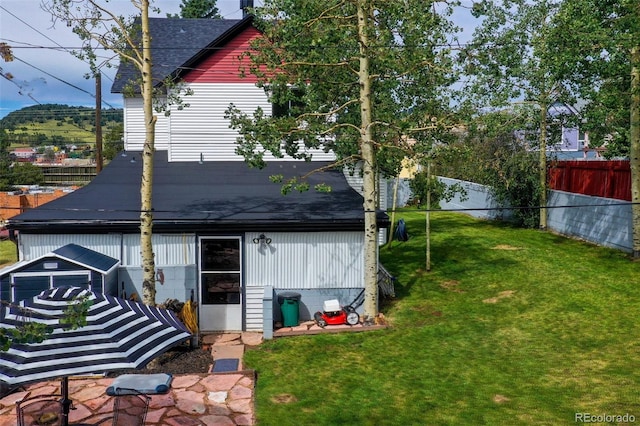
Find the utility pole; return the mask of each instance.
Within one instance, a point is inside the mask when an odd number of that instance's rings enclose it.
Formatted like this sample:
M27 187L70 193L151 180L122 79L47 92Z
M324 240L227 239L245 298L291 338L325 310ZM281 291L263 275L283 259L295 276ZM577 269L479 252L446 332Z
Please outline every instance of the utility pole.
M101 103L102 99L101 92L101 73L99 70L95 77L96 81L96 100L95 117L96 139L95 143L96 149L96 173L100 173L102 169L103 165L102 150L102 139L101 116Z

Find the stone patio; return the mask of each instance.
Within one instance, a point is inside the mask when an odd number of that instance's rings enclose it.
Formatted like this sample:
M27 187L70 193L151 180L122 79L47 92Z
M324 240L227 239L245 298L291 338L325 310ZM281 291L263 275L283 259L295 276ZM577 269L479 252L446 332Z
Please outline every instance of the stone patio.
M254 370L243 370L242 359L245 345L256 346L262 342L262 333L221 333L204 335L202 339L203 348L208 346L212 352L213 359L239 358L238 371L219 373L178 375L174 376L169 393L160 395L151 395L151 400L145 424L163 426L255 425L254 401L256 376ZM69 379L69 393L75 407L70 413L70 423L94 423L109 416L113 409L113 398L106 395L106 388L112 384L113 378L95 377L73 377ZM7 395L0 400L0 426L15 426L17 418L15 408L16 401L30 396L60 394L60 379L23 386L23 390Z
M254 396L255 376L253 371L240 371L236 373L184 375L175 376L169 394L151 395L151 400L145 424L164 426L251 425L255 424L254 405ZM109 416L113 409L113 398L106 395L106 389L112 382L114 378L70 378L69 389L74 408L70 413L70 423L94 423ZM15 402L22 398L39 395L60 394L60 381L51 381L38 383L26 386L24 391L16 392L0 399L0 426L16 426Z

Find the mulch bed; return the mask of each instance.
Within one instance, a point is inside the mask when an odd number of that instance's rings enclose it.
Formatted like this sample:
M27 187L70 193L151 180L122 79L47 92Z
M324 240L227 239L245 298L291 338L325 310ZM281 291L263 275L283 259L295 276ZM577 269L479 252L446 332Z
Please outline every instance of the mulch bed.
M111 378L123 374L129 374L133 373L140 374L147 374L166 373L174 375L200 373L208 373L213 363L213 357L210 350L206 350L200 347L193 348L185 345L172 348L149 363L146 368L138 370L126 370L108 373Z

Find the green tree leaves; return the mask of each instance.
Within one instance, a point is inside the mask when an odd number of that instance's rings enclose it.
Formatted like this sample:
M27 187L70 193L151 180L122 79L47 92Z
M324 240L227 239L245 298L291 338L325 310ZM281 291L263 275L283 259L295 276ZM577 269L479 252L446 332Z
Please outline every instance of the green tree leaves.
M48 335L54 331L53 326L35 320L28 321L33 312L28 309L13 305L13 309L22 310L23 324L16 328L0 328L0 351L5 351L15 344L29 344L40 343L46 339ZM76 299L68 303L62 316L58 318L59 322L67 328L74 330L87 324L86 319L88 311L93 302L85 297ZM7 304L5 301L1 303Z
M263 167L265 153L280 159L283 155L310 160L317 149L334 152L339 166L362 165L364 222L365 317L373 320L377 307L377 226L375 212L378 206L377 179L379 174L396 175L405 156L428 150L451 124L448 88L455 78L447 43L454 26L448 21L449 6L437 11L434 1L416 0L393 1L381 0L267 0L261 8L256 9L256 25L263 34L253 42L246 56L250 63L243 72L254 75L276 109L275 113L261 109L249 114L231 105L225 115L240 134L236 151L252 166ZM283 192L308 188L300 179L283 177ZM328 187L321 185L316 190L328 191Z
M246 54L252 63L244 71L256 76L273 104L281 111L283 104L288 107L285 113L257 110L251 114L243 113L232 104L226 113L233 127L241 133L237 151L252 165L263 167L263 155L268 152L279 158L285 153L296 158L311 159L310 150L320 148L335 152L338 159L359 159L361 133L359 63L361 56L356 15L356 0L294 2L283 0L270 0L256 11L256 25L263 33L263 37L253 42L252 51ZM364 51L369 60L371 80L372 122L371 127L382 174L395 175L400 167L400 160L411 150L405 142L407 137L429 145L454 122L448 110L450 101L448 88L455 79L447 42L455 28L447 19L448 9L436 13L430 1L389 2L376 0L365 2L374 12L365 32L371 41Z
M167 14L167 18L197 18L222 19L222 18L216 5L218 1L214 0L182 0L180 7L180 14L173 15Z
M31 185L35 185L43 183L44 177L42 170L36 166L29 163L21 163L15 162L11 159L8 151L9 145L8 135L5 130L0 128L0 190L6 191L13 190L15 185L26 184Z
M51 333L54 330L50 327L40 323L29 323L24 326L16 329L0 328L0 350L5 351L9 349L12 344L29 344L42 342L46 337L46 335Z

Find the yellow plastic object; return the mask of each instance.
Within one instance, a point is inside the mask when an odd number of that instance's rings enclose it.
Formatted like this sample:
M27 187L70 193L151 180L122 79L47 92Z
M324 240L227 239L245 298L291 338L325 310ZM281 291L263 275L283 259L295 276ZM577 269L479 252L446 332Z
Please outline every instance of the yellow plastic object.
M197 319L196 308L196 303L190 301L186 301L180 313L180 317L185 325L189 330L192 334L196 334L198 331Z

